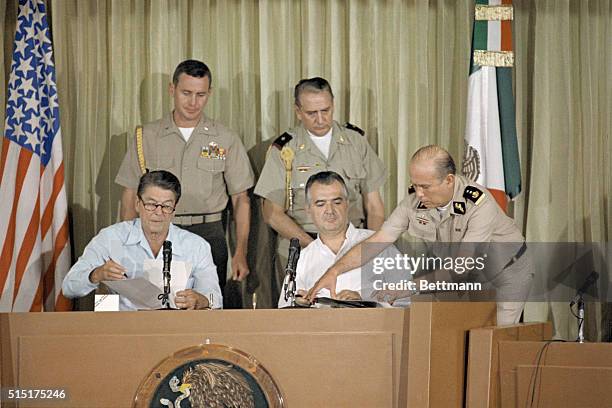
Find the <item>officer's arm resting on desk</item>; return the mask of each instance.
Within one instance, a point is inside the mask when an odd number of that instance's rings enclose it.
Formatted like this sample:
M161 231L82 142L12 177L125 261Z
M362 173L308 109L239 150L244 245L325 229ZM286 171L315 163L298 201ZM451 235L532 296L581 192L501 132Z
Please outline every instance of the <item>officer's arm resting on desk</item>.
M267 199L263 199L263 213L264 221L282 236L287 239L290 239L294 237L298 238L302 247L307 246L314 239L309 235L300 227L287 215L282 207L272 201Z

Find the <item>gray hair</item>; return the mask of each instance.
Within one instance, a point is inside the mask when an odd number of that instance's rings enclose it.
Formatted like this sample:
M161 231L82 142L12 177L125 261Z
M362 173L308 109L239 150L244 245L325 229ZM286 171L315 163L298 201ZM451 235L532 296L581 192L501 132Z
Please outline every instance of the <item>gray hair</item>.
M328 81L323 78L319 77L314 77L300 80L294 89L294 98L296 106L300 106L299 96L305 92L329 92L333 100L334 96L331 87Z

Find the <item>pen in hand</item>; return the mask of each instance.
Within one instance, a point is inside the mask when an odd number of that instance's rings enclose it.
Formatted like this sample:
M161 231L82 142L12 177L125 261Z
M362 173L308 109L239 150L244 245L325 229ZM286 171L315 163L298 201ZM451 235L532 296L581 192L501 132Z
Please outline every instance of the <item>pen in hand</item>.
M90 279L93 283L97 283L101 281L110 280L120 280L127 279L127 270L121 265L109 257L109 258L105 260L104 264L94 270L90 275Z

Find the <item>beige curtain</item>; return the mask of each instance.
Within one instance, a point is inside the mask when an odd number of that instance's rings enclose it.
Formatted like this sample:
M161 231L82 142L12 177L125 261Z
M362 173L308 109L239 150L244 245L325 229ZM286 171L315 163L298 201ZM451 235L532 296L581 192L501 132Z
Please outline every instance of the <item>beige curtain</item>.
M212 69L214 95L205 111L239 132L247 149L276 136L296 122L291 103L293 86L302 77L320 75L329 79L336 94L336 118L341 121L350 121L365 129L371 143L389 166L390 178L383 191L387 209L391 210L403 195L407 184L406 160L417 147L426 143L442 143L460 158L465 117L466 81L469 59L471 20L470 2L340 1L83 1L59 0L50 3L60 98L69 194L74 223L73 237L77 255L96 231L116 220L120 189L112 182L125 149L127 137L137 124L155 119L171 109L167 88L173 68L180 60L190 57L204 60Z
M518 129L525 189L517 202L516 218L522 221L527 239L534 242L609 242L612 236L612 148L611 129L612 107L612 31L612 1L520 0L515 2L516 93ZM567 302L549 304L539 303L528 305L525 316L532 320L554 319L557 337L574 339L577 331L575 320L569 313ZM590 332L592 339L600 336L598 325L592 323L601 321L600 308L590 307ZM608 276L612 276L612 266L608 265ZM568 289L568 298L573 295Z
M214 93L206 112L239 132L248 150L278 135L295 122L292 106L292 88L301 77L320 75L329 79L336 93L336 119L350 121L367 130L368 139L388 166L390 176L382 192L388 213L404 195L409 182L405 163L416 148L429 142L445 145L459 161L462 154L473 1L463 0L239 1L50 0L69 200L73 225L72 234L76 256L99 229L116 221L120 191L113 181L126 146L126 139L137 124L155 119L171 109L167 88L174 66L188 56L204 60L212 68ZM519 140L524 191L514 204L515 217L530 241L609 241L612 234L612 176L610 128L611 106L612 20L610 0L515 0L514 36L516 55L515 80ZM14 1L0 7L7 31L15 9ZM12 46L12 30L5 32L3 55L5 62Z

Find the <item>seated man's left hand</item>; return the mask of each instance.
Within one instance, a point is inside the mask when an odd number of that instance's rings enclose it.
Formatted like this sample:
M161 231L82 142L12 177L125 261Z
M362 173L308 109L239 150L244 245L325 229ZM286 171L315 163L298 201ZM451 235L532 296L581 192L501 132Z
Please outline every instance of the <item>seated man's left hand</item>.
M201 309L206 309L210 307L209 300L203 295L191 289L187 289L180 291L176 292L175 301L177 308L190 310Z
M362 300L361 296L360 296L359 292L354 291L350 290L343 290L338 293L337 294L336 299L341 300L349 300L347 301L354 300Z

